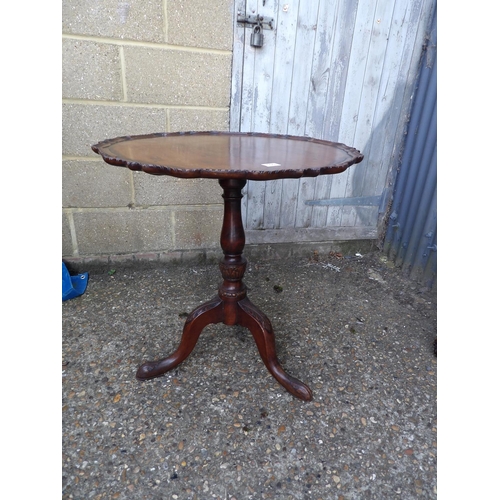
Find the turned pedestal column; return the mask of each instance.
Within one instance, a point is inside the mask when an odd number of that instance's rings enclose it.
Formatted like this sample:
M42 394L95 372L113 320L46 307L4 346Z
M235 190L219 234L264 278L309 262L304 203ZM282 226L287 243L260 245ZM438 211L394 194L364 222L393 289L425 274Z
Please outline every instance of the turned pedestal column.
M248 299L243 278L246 267L246 260L242 255L245 243L245 236L241 214L242 189L246 183L246 179L223 179L218 181L223 189L224 207L224 215L220 241L223 253L223 257L219 265L223 280L219 288L218 296L195 309L186 320L180 344L176 351L169 356L157 361L147 362L139 367L136 376L139 380L145 380L159 376L172 369L188 357L194 348L201 332L205 326L222 322L227 325L240 325L249 329L253 336L264 364L279 383L294 396L305 401L312 399L312 392L308 386L285 372L277 359L274 333L269 319Z

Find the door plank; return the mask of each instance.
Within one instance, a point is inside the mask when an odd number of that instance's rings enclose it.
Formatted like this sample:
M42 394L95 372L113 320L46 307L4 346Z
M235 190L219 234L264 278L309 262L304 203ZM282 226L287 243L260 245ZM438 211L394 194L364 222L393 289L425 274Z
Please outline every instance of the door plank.
M275 13L276 37L275 42L271 97L270 122L270 132L280 134L286 134L289 114L289 99L293 77L294 67L294 53L299 2L289 2L286 10L277 2L278 7ZM266 181L264 229L280 227L280 219L283 190L283 180Z
M244 103L248 105L248 101L242 99L243 85L243 74L245 58L244 47L245 49L245 29L237 23L238 12L242 13L246 12L246 0L235 0L233 12L233 45L231 95L229 131L238 132L242 130L242 120L244 115L247 116L248 110L243 112L242 108ZM243 221L246 221L247 209L247 186L242 190L243 196L241 208Z
M346 83L346 90L343 103L339 129L339 141L353 146L360 150L364 146L364 142L356 142L356 132L358 124L360 105L365 84L365 75L369 62L369 54L371 39L371 35L377 4L377 0L369 0L359 3L357 8L347 72ZM349 179L354 173L350 167L345 175L340 176L332 182L330 192L327 197L333 198L345 196L351 196ZM327 213L331 213L333 220L339 220L340 212L340 226L350 226L354 225L356 215L354 206L347 207L329 207ZM364 136L358 133L359 139L362 140Z
M334 32L333 28L338 11L339 0L319 0L316 18L316 32L312 57L312 65L310 71L310 82L307 106L305 114L306 120L305 135L316 138L324 138L322 134L325 106L330 74L330 66L332 46L334 38ZM312 179L302 179L300 183L296 221L296 225L303 227L318 227L321 223L316 219L324 210L318 212L317 208L305 205L306 200L321 197L322 188L331 181L325 175Z
M362 93L361 93L353 143L358 144L360 148L368 148L373 131L378 124L374 122L374 117L377 106L383 68L387 52L388 43L394 8L394 2L386 1L377 3L372 19L367 19L366 25L370 30L370 38L366 61L366 66L364 74ZM362 196L362 184L369 161L347 174L345 196ZM356 225L358 219L358 210L356 207L343 207L342 212L342 225ZM373 209L363 209L359 211L362 216L361 220L372 222ZM375 194L370 189L365 192ZM349 222L343 222L346 216Z
M314 47L317 30L318 9L319 5L317 2L300 2L298 10L293 67L293 72L289 97L289 107L286 134L301 136L305 135L307 114L308 98L310 94L310 77L314 52ZM307 207L302 200L299 200L302 185L314 186L314 179L284 179L283 183L280 216L280 227L285 228L293 227L297 225L301 226L307 218L303 213L306 209L311 214L311 207ZM307 192L305 194L307 200Z
M255 48L250 46L251 29L245 29L246 34L245 55L251 54L251 63L244 65L244 78L246 93L242 93L243 98L248 97L249 102L252 107L250 124L246 123L243 132L270 132L270 115L272 94L273 72L275 62L274 57L274 50L276 42L276 29L264 31L264 42L262 48ZM265 198L266 182L248 181L247 187L246 227L250 229L265 229L264 217L265 211ZM261 0L247 0L247 14L258 14L276 19L277 10L279 6L277 2L268 2L263 6Z
M329 16L330 20L329 29L333 30L331 47L328 62L330 68L328 86L324 98L322 98L318 112L322 113L323 119L320 127L316 133L321 135L322 139L338 141L338 128L332 130L329 120L332 120L333 116L338 116L337 121L339 123L346 92L346 83L349 58L351 51L352 40L358 6L358 2L346 1L341 1L336 4L335 17L332 12ZM323 179L316 179L314 199L329 199L332 183L340 181L332 176L328 176ZM312 226L317 227L326 226L328 210L316 206L313 210L313 219Z

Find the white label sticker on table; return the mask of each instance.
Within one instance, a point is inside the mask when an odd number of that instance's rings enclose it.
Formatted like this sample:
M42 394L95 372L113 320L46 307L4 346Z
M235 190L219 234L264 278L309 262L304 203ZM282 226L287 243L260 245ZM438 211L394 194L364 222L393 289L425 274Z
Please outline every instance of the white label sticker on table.
M266 163L262 164L262 166L269 167L277 167L281 166L281 164L275 163Z

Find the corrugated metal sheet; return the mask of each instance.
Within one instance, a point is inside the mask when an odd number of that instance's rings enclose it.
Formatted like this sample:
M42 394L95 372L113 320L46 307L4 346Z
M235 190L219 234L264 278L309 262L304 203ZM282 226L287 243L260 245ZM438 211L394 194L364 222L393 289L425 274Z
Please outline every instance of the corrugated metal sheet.
M437 92L437 44L436 11L435 9L423 57L405 144L400 168L396 180L384 243L384 250L390 260L400 267L410 276L430 288L436 284L437 266L437 136L436 110Z

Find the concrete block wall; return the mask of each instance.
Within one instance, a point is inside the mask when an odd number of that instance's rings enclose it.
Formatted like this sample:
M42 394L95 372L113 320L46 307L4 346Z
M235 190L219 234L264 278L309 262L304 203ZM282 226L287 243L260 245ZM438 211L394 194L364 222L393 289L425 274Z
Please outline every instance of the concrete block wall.
M62 204L62 253L65 260L91 259L104 260L110 256L174 256L218 251L223 208L220 187L216 180L182 180L169 177L151 176L106 164L91 149L91 144L116 136L187 130L229 130L229 120L233 27L233 0L210 2L199 0L99 0L63 0L62 7Z

